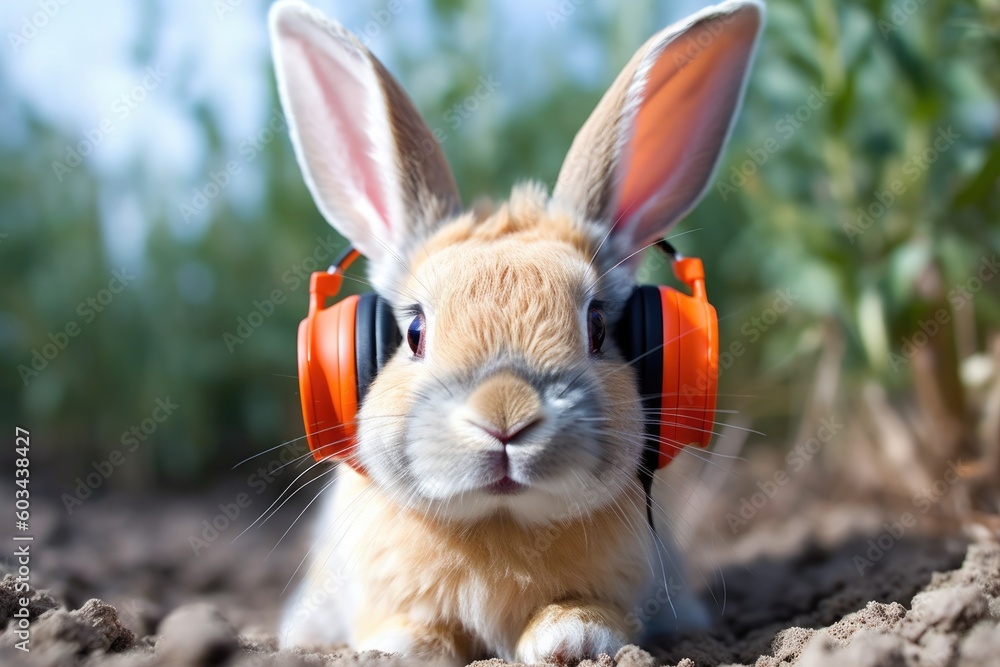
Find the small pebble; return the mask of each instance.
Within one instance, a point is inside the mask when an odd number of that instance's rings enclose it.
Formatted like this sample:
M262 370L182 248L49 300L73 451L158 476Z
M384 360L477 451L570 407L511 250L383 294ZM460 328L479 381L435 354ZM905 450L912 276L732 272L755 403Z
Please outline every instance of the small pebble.
M208 667L224 663L239 647L236 630L211 604L199 603L180 607L166 617L159 627L160 639L157 644L157 648L163 660L168 664Z

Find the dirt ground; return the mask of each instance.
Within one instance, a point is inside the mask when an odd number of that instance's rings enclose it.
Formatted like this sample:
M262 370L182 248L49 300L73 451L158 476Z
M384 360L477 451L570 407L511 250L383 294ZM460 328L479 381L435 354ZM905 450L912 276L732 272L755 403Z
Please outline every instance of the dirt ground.
M633 667L715 665L799 666L880 665L936 666L1000 665L1000 546L987 535L958 531L945 514L912 510L918 521L903 527L901 509L830 500L836 488L806 475L779 491L741 524L732 520L760 477L750 472L707 500L688 495L685 507L699 507L679 519L694 527L684 539L704 570L694 574L715 620L710 630L675 637L643 650L630 646L597 664ZM241 493L238 487L206 497L129 498L114 496L89 500L69 515L55 492L33 507L31 653L16 650L14 579L9 576L0 584L1 664L38 666L229 665L387 665L401 662L394 656L343 651L326 654L277 652L274 634L284 589L305 551L306 526L299 526L271 551L304 502L232 542L269 503L260 496L213 539L192 543L192 536L205 539L204 524ZM2 565L8 573L17 566L9 555ZM493 659L475 664L492 667L505 663Z

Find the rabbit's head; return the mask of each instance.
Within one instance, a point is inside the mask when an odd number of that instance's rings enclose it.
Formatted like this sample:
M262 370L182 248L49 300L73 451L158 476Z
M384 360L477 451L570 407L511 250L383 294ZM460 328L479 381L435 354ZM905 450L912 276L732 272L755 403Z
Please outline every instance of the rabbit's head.
M437 141L396 81L351 33L300 2L281 1L271 14L278 84L298 160L311 193L326 220L368 258L371 284L392 306L405 341L373 382L359 413L359 442L353 452L378 488L401 505L448 520L474 520L502 512L526 522L559 520L613 503L636 479L644 440L644 417L633 371L616 347L613 334L632 287L639 251L663 235L694 206L706 188L739 106L762 20L763 6L754 1L729 2L702 12L653 36L625 67L572 144L551 195L541 185L518 185L509 200L489 214L463 212L456 186Z

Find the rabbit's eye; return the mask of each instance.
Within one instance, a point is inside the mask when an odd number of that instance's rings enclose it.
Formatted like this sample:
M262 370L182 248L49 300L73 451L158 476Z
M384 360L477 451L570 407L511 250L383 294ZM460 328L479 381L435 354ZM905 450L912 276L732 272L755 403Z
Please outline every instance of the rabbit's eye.
M407 341L410 348L416 357L422 357L424 353L424 342L425 320L423 313L419 313L414 317L409 326L407 332Z
M605 340L606 329L604 317L598 308L591 306L588 312L588 324L589 340L591 353L599 353Z

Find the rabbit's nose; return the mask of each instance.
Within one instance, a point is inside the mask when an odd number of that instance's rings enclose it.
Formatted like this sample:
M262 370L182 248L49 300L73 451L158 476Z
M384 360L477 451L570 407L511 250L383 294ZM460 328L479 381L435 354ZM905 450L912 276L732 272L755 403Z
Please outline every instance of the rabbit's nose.
M486 424L479 422L471 422L481 429L504 445L523 437L529 431L535 426L541 422L541 415L537 415L529 421L520 423L507 430L500 430Z
M536 390L523 379L512 373L502 372L493 375L482 382L469 396L466 401L466 419L505 445L525 435L527 431L539 423L543 418L541 398Z

